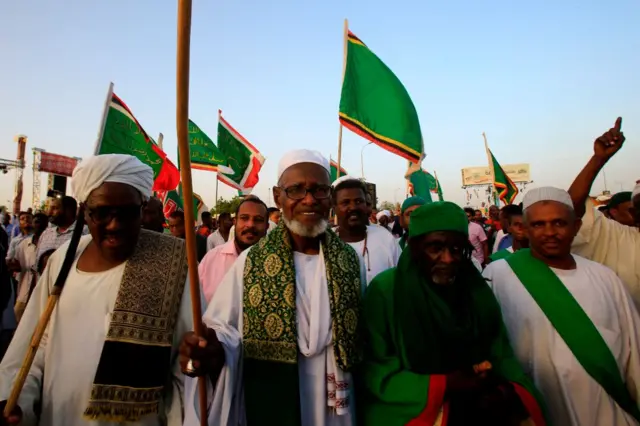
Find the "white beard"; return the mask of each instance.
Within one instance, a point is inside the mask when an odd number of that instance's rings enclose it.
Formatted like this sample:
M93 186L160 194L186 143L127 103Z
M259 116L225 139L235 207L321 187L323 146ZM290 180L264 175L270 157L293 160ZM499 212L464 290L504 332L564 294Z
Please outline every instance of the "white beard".
M310 238L314 238L326 232L328 225L328 220L323 218L319 223L311 227L307 227L303 225L299 222L295 220L290 220L286 217L282 216L281 220L283 220L287 228L293 233L302 237Z

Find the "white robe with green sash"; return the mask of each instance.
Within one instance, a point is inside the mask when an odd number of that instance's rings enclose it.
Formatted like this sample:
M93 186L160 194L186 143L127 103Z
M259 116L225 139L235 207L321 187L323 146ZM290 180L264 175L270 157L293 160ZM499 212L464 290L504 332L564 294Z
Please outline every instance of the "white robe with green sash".
M611 426L638 425L634 418L624 411L585 370L505 260L499 260L489 265L484 273L501 306L504 320L514 350L524 369L534 380L537 387L545 398L552 424L565 426ZM611 351L632 397L637 401L640 394L640 317L627 290L616 274L605 266L574 255L577 265L575 270L553 270L591 320Z

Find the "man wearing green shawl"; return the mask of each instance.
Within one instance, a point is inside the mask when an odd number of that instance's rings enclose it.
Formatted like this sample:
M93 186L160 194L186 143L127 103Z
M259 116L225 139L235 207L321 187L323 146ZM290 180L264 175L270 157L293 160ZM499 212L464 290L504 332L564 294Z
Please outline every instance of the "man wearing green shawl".
M403 236L399 239L399 244L402 250L405 249L408 237L409 226L411 217L411 213L427 202L420 196L411 196L413 197L406 198L401 207L400 224L404 232Z
M210 426L355 426L355 411L351 371L361 360L359 330L361 295L365 286L365 274L355 250L328 228L328 217L332 202L328 160L316 151L300 149L285 154L279 163L277 186L273 188L274 198L283 215L278 226L251 248L241 253L220 284L203 317L206 328L204 339L187 333L181 348L181 366L188 375L208 375L211 388L209 413L199 413L197 381L190 378L185 382L185 426L200 424L200 417L205 415Z
M506 335L499 307L490 289L470 260L472 249L468 240L468 224L464 210L450 202L437 202L421 206L412 213L407 248L403 251L398 266L377 276L368 287L363 306L363 325L365 329L365 354L359 398L363 402L360 411L366 426L490 425L495 426L544 425L545 421L539 403L539 395L515 358Z

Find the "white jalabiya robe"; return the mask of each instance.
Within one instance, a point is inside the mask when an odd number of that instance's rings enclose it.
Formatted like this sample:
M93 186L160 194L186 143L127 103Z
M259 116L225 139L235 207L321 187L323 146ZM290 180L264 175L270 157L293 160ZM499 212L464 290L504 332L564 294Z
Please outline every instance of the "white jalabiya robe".
M353 398L350 398L350 414L338 415L328 406L326 377L328 356L333 353L332 330L326 272L323 255L310 255L294 252L294 263L296 282L296 311L299 353L298 366L300 390L301 424L305 426L355 426ZM246 425L244 403L242 365L242 339L243 319L243 273L249 250L244 250L240 255L223 280L202 318L207 327L214 329L225 350L225 363L214 391L208 382L209 403L208 426ZM198 397L197 380L187 377L185 383L185 426L198 426L200 417ZM353 385L349 374L345 372L345 379ZM365 280L364 271L361 271L363 284Z
M609 426L638 425L634 418L624 411L583 368L537 304L513 272L505 260L499 260L490 264L484 272L501 306L505 324L514 350L524 369L532 378L545 399L552 424L563 426ZM620 279L607 267L574 255L577 265L575 270L553 270L589 317L609 347L618 364L622 377L626 382L632 396L637 402L640 392L640 317Z
M583 218L580 231L574 241L572 248L573 252L586 258L602 264L610 268L621 278L634 300L636 306L640 311L640 232L638 228L626 226L607 218L600 212L595 209L595 205L590 199L586 204L586 212Z
M390 233L380 226L367 226L367 236L366 240L367 250L366 254L364 251L365 240L353 243L347 243L355 250L366 273L367 284L371 282L378 274L397 265L401 252L400 246L395 238Z
M25 414L21 425L37 425L32 407L34 402L39 399L42 388L42 411L39 426L100 426L117 425L121 423L88 421L82 417L89 400L92 386L126 263L101 273L90 273L78 271L74 262L65 285L31 369L18 403ZM53 254L31 297L12 342L0 366L0 400L7 399L11 391L13 381L21 365L35 327L46 305L50 288L52 288L62 264L68 243ZM171 360L173 366L171 379L159 415L145 417L139 422L126 424L137 426L178 426L182 424L181 396L183 391L183 379L178 360L178 347L184 333L193 329L189 286L184 290L174 336ZM76 256L76 261L92 239L90 235L82 237Z

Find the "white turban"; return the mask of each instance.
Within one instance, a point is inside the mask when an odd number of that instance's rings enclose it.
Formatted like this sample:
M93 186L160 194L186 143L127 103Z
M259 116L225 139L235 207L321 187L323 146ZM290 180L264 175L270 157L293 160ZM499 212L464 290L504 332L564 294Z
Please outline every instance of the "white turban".
M632 195L631 200L633 201L636 196L639 195L640 195L640 180L639 180L635 182L637 183L636 184L632 192Z
M321 166L330 173L330 168L329 161L319 152L314 150L300 149L290 151L282 157L279 163L277 180L279 181L284 172L289 168L295 165L303 163L313 163Z
M565 205L572 210L574 209L573 203L569 193L565 190L553 187L540 187L528 191L525 195L523 201L523 210L525 210L535 203L543 201L554 201Z
M342 183L348 181L356 181L361 182L361 180L352 176L344 175L337 179L332 183L332 187L334 188L341 184Z
M77 199L81 202L85 202L89 196L91 192L106 182L110 182L123 183L132 186L140 192L144 201L151 196L153 184L153 170L147 165L143 163L137 158L133 156L121 154L102 154L104 155L93 156L86 159L76 166L71 179L71 188Z
M376 214L376 218L378 221L384 216L388 216L386 217L391 218L391 213L388 211L390 210L382 210Z

